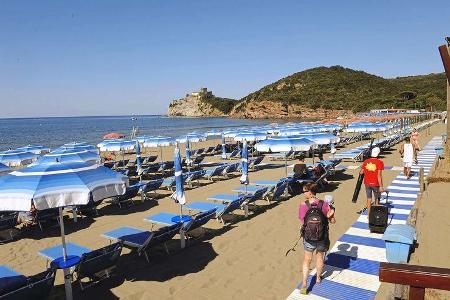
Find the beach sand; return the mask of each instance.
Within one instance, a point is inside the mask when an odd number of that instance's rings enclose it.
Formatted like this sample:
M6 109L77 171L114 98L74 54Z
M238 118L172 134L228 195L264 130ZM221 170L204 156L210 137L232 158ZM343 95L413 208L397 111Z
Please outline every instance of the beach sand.
M297 217L299 204L305 199L300 195L268 206L267 201L257 201L258 207L246 220L242 211L238 211L230 220L230 225L225 226L215 221L211 221L204 227L208 229L204 237L189 243L186 249L180 251L178 237L173 240L169 247L171 254L167 255L161 251L149 251L150 263L125 248L114 277L82 292L75 285L75 299L285 299L301 280L300 264L303 254L301 243L286 258L285 254L297 239L300 225ZM151 230L151 224L143 221L144 217L161 212L179 213L179 206L166 196L156 201L150 201L127 208L101 204L100 209L100 216L94 219L84 218L75 223L70 219L65 220L67 240L94 249L107 245L109 241L99 235L105 232L121 226L131 226ZM43 271L47 265L45 259L38 255L37 251L60 243L59 228L50 228L41 233L37 228L21 234L16 241L0 246L0 261L27 276ZM330 236L332 245L358 218L356 212L364 206L363 188L357 204L351 202L358 170L338 171L331 179L326 191L318 194L320 198L329 193L335 198L337 223L331 227ZM220 193L232 193L233 188L239 186L239 176L199 187L186 192L187 202L205 200L209 196ZM259 171L250 173L250 181L261 179L278 179L285 176L284 162L272 162L265 159L270 165ZM64 296L62 272L58 272L55 287L52 292L52 298L58 299ZM396 150L384 157L385 165L401 165L400 158ZM421 134L420 141L423 146L431 137L442 132L444 126L438 125L432 127L430 135ZM384 171L385 187L397 175L399 171ZM436 258L437 262L450 259L446 257ZM166 151L164 157L172 158L172 154ZM421 240L421 247L428 247ZM206 161L218 161L216 157ZM190 148L197 148L196 144ZM218 141L208 142L214 144Z

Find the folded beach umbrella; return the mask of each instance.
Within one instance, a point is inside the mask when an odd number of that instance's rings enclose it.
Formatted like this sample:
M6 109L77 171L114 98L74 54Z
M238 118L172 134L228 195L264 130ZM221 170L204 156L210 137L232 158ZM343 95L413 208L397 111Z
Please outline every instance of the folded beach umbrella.
M29 211L33 203L37 210L43 210L51 208L59 208L61 233L63 249L63 253L61 253L61 261L64 262L70 259L76 259L76 257L67 256L65 240L64 225L62 215L62 208L67 206L80 205L84 205L90 201L98 201L106 198L124 194L129 180L121 174L99 165L82 162L76 163L63 163L41 164L28 167L8 174L0 177L0 211ZM70 270L66 267L64 270L66 293L66 299L72 299Z
M247 141L244 140L243 145L241 157L241 163L242 175L240 179L240 183L243 184L244 184L247 186L249 182L248 173L248 152Z
M136 140L135 150L136 154L136 159L137 173L139 177L141 175L143 170L142 168L142 164L140 150L140 145L138 140Z
M181 159L180 150L177 146L174 151L174 162L175 174L176 190L171 196L175 201L181 205L184 205L186 202L185 194L183 184L182 168L181 163Z
M41 164L59 162L65 163L74 162L83 162L100 163L100 157L97 151L82 150L72 149L62 149L60 148L39 158L34 164Z
M191 153L190 149L189 140L186 140L185 151L185 156L186 160L185 160L187 165L190 166L191 162L192 162L191 159Z
M226 151L225 137L222 133L221 141L222 157L221 155L222 159L226 159L227 158Z
M0 175L10 171L11 169L5 165L1 163L0 164Z
M20 151L31 152L38 155L42 155L50 152L50 148L38 145L28 145L26 146L17 148L16 150Z
M0 163L2 163L9 167L17 167L26 165L32 163L39 155L31 152L18 150L10 150L6 151L0 152Z

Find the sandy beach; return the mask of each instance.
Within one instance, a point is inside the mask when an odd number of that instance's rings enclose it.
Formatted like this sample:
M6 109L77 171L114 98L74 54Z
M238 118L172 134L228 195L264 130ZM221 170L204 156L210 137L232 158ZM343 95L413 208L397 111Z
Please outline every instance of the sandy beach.
M300 225L297 217L298 206L304 199L303 194L277 203L269 204L261 199L246 219L242 210L227 219L231 223L225 226L215 221L207 222L205 236L188 243L187 249L180 250L178 236L168 245L172 254L168 255L161 251L149 251L150 263L124 248L117 268L112 278L82 292L75 286L75 299L285 299L301 280L300 263L303 256L303 250L301 244L286 257L285 253L297 239ZM179 207L169 197L161 197L156 201L148 201L134 205L129 208L120 208L115 205L102 204L99 210L100 216L95 218L81 218L75 224L71 218L65 218L67 240L94 249L107 245L109 241L101 236L102 233L121 226L132 226L149 230L152 224L143 221L144 217L161 212L179 213ZM413 257L412 263L446 267L450 267L450 260L446 250L450 245L450 238L440 240L438 249L432 227L449 227L448 221L443 214L439 220L432 217L436 207L445 207L440 213L448 210L443 191L448 191L448 184L431 185L427 197L438 201L424 200L419 225L419 247ZM42 232L35 228L27 232L22 232L15 241L0 246L0 261L27 276L45 270L46 261L37 251L60 243L59 228L50 228ZM356 212L364 206L363 188L355 205L351 201L358 170L347 169L329 177L330 183L319 197L329 194L334 195L337 223L330 228L331 245L339 238L359 216ZM220 193L233 193L232 189L239 186L239 177L200 186L186 192L187 202L205 200L209 196ZM275 180L285 176L284 163L266 160L267 165L258 171L250 173L250 180L267 179ZM420 145L424 145L433 137L445 131L443 123L432 126L429 134L425 132L420 133ZM386 166L401 166L401 160L396 146L392 151L384 154L382 158ZM52 299L60 299L64 294L62 272L58 272ZM398 175L399 171L388 170L384 172L385 187ZM192 149L217 144L216 140L192 145ZM164 149L164 159L172 159L172 149ZM208 162L219 161L218 157L207 157ZM386 299L386 294L381 294L376 299ZM344 165L356 165L346 161ZM354 148L357 143L347 146ZM432 250L434 255L427 255Z

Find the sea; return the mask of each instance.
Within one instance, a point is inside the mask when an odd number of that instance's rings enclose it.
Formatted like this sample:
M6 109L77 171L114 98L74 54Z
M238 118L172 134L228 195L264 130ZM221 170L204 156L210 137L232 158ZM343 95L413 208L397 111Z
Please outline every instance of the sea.
M105 116L71 117L15 118L10 118L0 119L0 150L6 150L28 145L41 145L52 148L58 147L66 143L73 142L86 142L95 145L103 140L103 135L112 132L118 132L130 136L133 127L139 127L139 135L160 135L176 137L195 131L220 130L227 128L235 128L269 124L271 120L256 120L221 118L193 118L173 117L149 115L150 116Z

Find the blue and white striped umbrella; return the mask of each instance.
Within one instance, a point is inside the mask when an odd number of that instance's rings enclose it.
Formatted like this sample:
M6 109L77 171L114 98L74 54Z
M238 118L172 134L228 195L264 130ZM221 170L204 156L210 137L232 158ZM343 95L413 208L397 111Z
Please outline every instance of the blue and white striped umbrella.
M77 162L81 162L100 163L100 157L96 151L81 150L73 149L63 149L59 148L54 151L43 156L38 159L34 164L41 164L59 162L64 163Z
M191 157L190 144L189 140L186 140L185 151L185 156L186 160L185 160L187 165L190 166L191 162L192 164Z
M32 163L39 155L35 154L35 153L17 150L10 150L6 151L0 152L0 163L2 163L10 167L14 167L23 166Z
M105 167L94 164L83 162L74 162L72 163L58 163L34 165L17 171L14 171L4 176L0 177L0 211L29 211L33 202L37 210L74 205L86 205L92 197L92 201L98 201L105 198L123 194L128 183L128 179L122 175Z
M66 206L79 205L86 205L90 200L97 201L110 197L124 194L128 183L128 178L120 174L105 167L94 164L81 162L77 163L59 163L36 165L25 168L19 171L15 171L0 178L0 211L30 211L32 203L39 210L54 208L59 208L60 224L63 251L61 253L65 262L68 258L66 246L62 208ZM66 295L66 299L72 299L71 275L68 268L64 268L64 272Z
M155 137L151 137L143 141L143 147L151 147L149 148L155 147L159 147L160 149L160 161L163 161L163 154L162 147L169 146L176 144L176 142L173 138L169 137L161 136L157 136Z
M222 131L214 130L208 130L210 131L206 131L205 134L208 139L220 138L222 135Z
M42 155L50 152L50 148L38 145L28 145L26 146L17 148L16 150L20 151L31 152L38 155Z
M136 140L135 150L136 154L136 160L137 172L138 176L140 176L143 170L142 168L142 164L140 150L140 145L138 140Z
M11 171L10 170L10 168L5 165L1 163L0 164L0 174L7 172Z
M264 132L242 132L234 136L234 140L237 141L245 141L250 142L263 140L267 139L267 134Z
M225 141L225 137L226 136L222 135L221 140L222 156L220 156L224 159L228 158L227 157L226 152Z
M316 144L312 141L308 139L304 138L288 138L284 137L282 138L273 138L260 142L255 145L255 149L260 152L288 152L292 150L295 151L310 151L311 147L315 147Z
M241 156L241 163L242 171L242 175L240 179L241 184L243 184L248 185L249 181L248 174L248 152L247 141L244 140L243 145Z
M134 141L126 140L115 140L117 141L113 141L102 144L101 148L100 146L100 151L122 151L133 150L135 147L135 143Z
M186 141L193 142L199 142L204 141L206 140L206 136L202 134L196 133L191 133L184 136L180 137L175 140L179 143L185 143Z
M95 151L97 151L96 147L92 145L88 144L84 142L75 142L73 143L69 143L62 145L59 149L79 150Z
M144 140L143 145L145 147L158 147L174 145L176 142L173 138L169 137L161 136L158 136L154 137L149 137L148 139Z
M175 174L176 190L172 195L171 197L177 202L181 205L183 205L186 203L186 199L183 184L183 178L181 162L181 158L180 151L178 147L176 147L174 151L174 160Z

